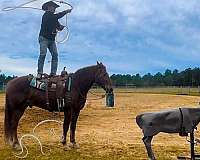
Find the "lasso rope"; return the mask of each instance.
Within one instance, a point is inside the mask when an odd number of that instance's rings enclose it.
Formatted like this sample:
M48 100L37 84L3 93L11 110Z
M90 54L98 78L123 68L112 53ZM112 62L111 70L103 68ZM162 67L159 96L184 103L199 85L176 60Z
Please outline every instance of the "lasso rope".
M12 11L18 9L31 9L42 10L41 8L33 7L24 6L34 2L35 2L40 0L31 0L31 1L21 4L17 6L7 7L4 8L0 11ZM62 43L66 42L69 38L70 32L68 25L67 15L66 13L66 18L64 28L65 26L66 31L63 33L65 33L62 39L60 40L58 40L58 34L57 35L56 38L56 42L58 43ZM63 4L70 6L71 9L73 9L73 6L72 5L68 3L63 1L53 0L51 0L58 3ZM57 31L57 34L58 33L62 32L61 31Z
M58 36L56 36L56 42L58 43L62 43L66 42L69 38L70 32L68 25L67 13L65 17L66 17L64 28L65 27L66 28L66 32L63 33L65 33L65 37L64 35L63 38L60 40L58 40ZM52 1L58 2L62 4L64 4L70 6L71 10L73 10L73 6L72 5L68 3L63 1L54 0ZM61 31L57 31L58 33Z
M42 9L34 7L26 7L24 6L33 2L37 1L39 0L31 0L31 1L21 4L17 6L7 7L3 8L2 11L11 11L17 9L21 9L19 8L24 9L33 9L42 10Z
M58 34L56 34L56 42L59 43L63 43L67 41L68 41L70 33L69 26L68 28L68 23L67 14L64 16L66 17L65 21L64 30L66 29L66 31L62 33L65 33L62 39L60 41L58 38ZM59 33L63 31L58 31L57 29L57 33Z
M38 141L36 142L38 142L40 146L40 150L42 154L42 155L46 155L45 154L43 150L43 146L40 140L36 134L35 131L37 128L38 127L43 124L49 122L55 122L62 125L63 123L62 121L54 120L45 120L39 123L33 128L32 133L33 134L26 134L21 137L19 141L20 149L21 147L21 152L17 154L13 154L16 156L14 157L20 158L22 159L27 157L28 153L29 153L27 148L25 144L22 143L22 140L27 137L28 138L32 138L36 140ZM53 128L49 130L52 132L55 136L55 132ZM24 153L24 147L26 152L24 156L21 155Z
M89 93L97 97L98 97L100 98L92 99L87 99L90 100L97 100L105 98L106 94L102 95L99 95L94 93L90 91L89 92Z
M36 128L45 123L50 122L54 122L58 123L62 125L64 123L62 121L54 120L45 120L41 122L36 125L33 129L33 134L35 134L35 132Z
M39 138L32 134L27 134L23 135L20 139L19 144L21 148L21 152L17 154L14 155L18 158L26 158L28 154L28 150L26 146L26 145L23 144L22 141L24 138L29 137L30 137L37 140L40 146L40 150L43 155L45 155L45 152L44 154L43 149L41 141L40 142ZM24 152L24 147L26 151L26 154L23 156L19 156L22 155Z

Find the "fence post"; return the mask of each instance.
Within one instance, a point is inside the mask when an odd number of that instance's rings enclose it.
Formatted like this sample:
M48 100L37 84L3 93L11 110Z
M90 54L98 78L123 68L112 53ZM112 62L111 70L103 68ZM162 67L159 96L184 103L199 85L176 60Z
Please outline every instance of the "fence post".
M6 88L6 84L4 83L3 83L2 89L4 92Z
M198 91L200 95L200 86L198 84Z
M188 95L190 95L190 90L191 86L188 86L188 93L189 91Z

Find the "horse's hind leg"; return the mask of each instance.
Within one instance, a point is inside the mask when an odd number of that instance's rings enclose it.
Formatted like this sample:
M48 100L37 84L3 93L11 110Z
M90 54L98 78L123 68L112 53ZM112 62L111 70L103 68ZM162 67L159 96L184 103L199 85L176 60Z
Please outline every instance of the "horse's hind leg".
M155 160L155 158L154 154L152 150L151 143L153 136L145 136L144 138L143 136L143 141L147 150L148 156L150 159L151 160Z

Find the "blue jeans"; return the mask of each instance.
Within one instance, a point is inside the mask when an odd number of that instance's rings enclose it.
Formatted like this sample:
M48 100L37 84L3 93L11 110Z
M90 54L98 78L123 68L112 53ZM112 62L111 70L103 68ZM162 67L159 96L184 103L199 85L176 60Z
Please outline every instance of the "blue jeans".
M47 50L48 48L52 56L51 67L51 73L49 74L54 75L56 75L58 64L58 54L56 45L55 41L52 41L45 38L41 36L39 38L40 49L40 53L38 61L38 71L36 71L40 74L44 73L43 72L44 63L47 52Z

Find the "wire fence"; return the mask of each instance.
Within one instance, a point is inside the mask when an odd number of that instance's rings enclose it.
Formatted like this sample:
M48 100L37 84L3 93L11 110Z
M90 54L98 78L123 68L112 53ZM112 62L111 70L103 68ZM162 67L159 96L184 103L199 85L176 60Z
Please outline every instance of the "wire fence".
M182 95L189 95L196 96L200 96L200 86L196 87L186 86L179 86L181 87L173 86L165 86L147 87L139 87L135 86L131 85L133 86L113 86L115 94L116 93L141 93L164 94ZM6 89L6 84L4 83L0 83L0 93L4 93ZM96 85L95 85L91 88L96 92L103 92L105 91Z
M181 87L173 86L165 86L147 87L136 87L130 86L132 87L122 86L114 86L114 92L117 93L145 93L160 94L164 94L181 95L187 95L196 96L200 96L200 86L196 87L186 86L179 86ZM103 89L101 89L98 87L92 89L97 91L95 92L104 92Z
M4 83L0 83L0 92L5 92L6 86L6 84Z

